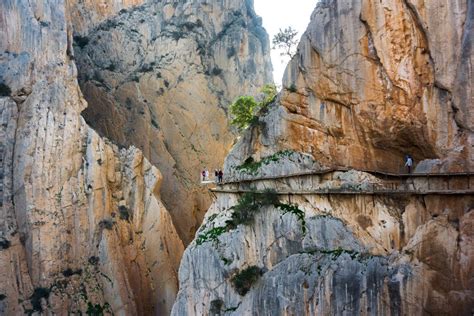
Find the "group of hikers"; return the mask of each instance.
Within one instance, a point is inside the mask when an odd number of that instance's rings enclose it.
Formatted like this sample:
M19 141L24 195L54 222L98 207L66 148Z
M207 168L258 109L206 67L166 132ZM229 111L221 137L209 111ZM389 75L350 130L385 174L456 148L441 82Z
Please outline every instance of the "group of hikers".
M214 173L215 177L215 182L218 183L222 183L223 181L223 171L220 169L215 169ZM202 181L209 181L209 171L205 168L201 171Z

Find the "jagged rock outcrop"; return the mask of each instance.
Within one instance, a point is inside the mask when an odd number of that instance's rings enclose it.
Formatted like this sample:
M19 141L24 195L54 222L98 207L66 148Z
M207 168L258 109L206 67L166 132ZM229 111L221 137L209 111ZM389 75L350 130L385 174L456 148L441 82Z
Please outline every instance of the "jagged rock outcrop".
M180 289L172 314L299 315L470 315L474 312L473 253L474 195L422 195L414 193L356 194L374 187L393 185L381 175L358 171L333 171L319 175L272 179L273 174L279 176L334 169L352 169L400 172L405 154L414 155L418 172L473 171L473 141L472 50L474 7L472 1L419 0L355 1L321 0L313 13L311 22L299 45L298 52L287 67L282 90L276 102L242 137L226 159L225 172L228 181L246 181L224 184L193 242L184 253L179 273ZM272 201L256 210L250 207L257 197L242 198L243 191L274 189L282 191L276 203L268 192L263 200ZM311 192L335 187L354 190L350 195ZM405 184L424 190L430 185L426 179L418 178ZM446 191L447 182L440 181L436 185ZM244 220L250 212L254 220Z
M257 95L264 84L272 82L268 37L253 9L253 1L123 1L101 7L94 3L78 1L73 1L74 53L78 67L81 87L89 106L83 114L87 121L99 132L120 145L133 145L141 149L149 160L159 167L164 177L164 184L161 191L163 200L170 211L181 237L186 243L190 241L211 202L207 189L199 185L199 173L205 166L209 169L220 168L235 139L228 125L227 106L239 95Z
M79 88L76 69L73 59L70 13L65 1L39 1L7 0L0 3L0 243L0 314L20 315L42 311L49 314L92 313L111 312L124 315L168 313L177 291L176 268L183 250L183 245L174 227L170 216L160 200L161 173L135 147L120 149L109 141L102 138L86 124L80 113L87 105Z

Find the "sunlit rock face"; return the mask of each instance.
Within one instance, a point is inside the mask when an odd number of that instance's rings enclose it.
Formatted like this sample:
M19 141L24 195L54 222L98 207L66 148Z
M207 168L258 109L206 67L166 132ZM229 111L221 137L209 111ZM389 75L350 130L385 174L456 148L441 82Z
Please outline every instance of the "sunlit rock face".
M310 154L318 161L329 166L350 166L361 169L400 171L404 155L411 154L416 161L429 160L422 165L425 170L465 170L474 168L473 139L472 48L473 26L473 9L471 1L399 1L321 1L312 15L311 23L301 39L297 53L286 69L278 107L263 119L259 129L254 129L251 142L245 141L232 154L238 164L250 155L257 156L275 152L275 148L289 148Z
M220 192L217 196L193 242L184 253L179 273L180 289L172 315L195 314L212 315L223 313L243 315L469 315L474 311L473 254L473 195L384 195L290 194L346 184L359 189L386 181L383 177L355 170L333 172L320 176L271 179L272 177L334 168L359 169L398 172L402 170L404 154L410 154L415 158L417 171L429 172L473 170L473 148L472 47L474 7L472 1L419 1L403 0L369 1L361 0L349 1L323 0L318 3L306 32L302 37L297 54L288 65L283 82L284 87L277 100L241 138L225 160L226 180L243 180L241 187L263 190L271 188L290 193L279 196L280 203L297 204L300 211L292 214L272 205L261 207L248 225L229 225L242 194ZM231 281L250 266L259 267L259 273L244 277L251 285L245 294ZM427 180L420 178L404 184L427 188ZM236 184L225 184L224 189L235 190ZM261 176L269 179L256 181Z
M98 131L120 145L133 145L143 150L145 156L163 172L164 184L161 190L162 198L170 211L179 233L185 243L190 241L211 202L207 189L198 185L200 171L206 167L210 170L221 168L225 157L237 136L229 130L227 107L238 95L257 95L264 84L272 82L268 37L261 25L261 19L254 13L252 1L169 1L115 2L104 7L81 1L73 3L74 53L78 67L80 84L89 106L83 113L86 121Z
M122 315L169 313L177 291L177 266L184 248L168 212L161 202L159 192L162 179L161 173L134 147L120 149L109 141L102 138L86 124L80 114L87 104L83 98L76 78L77 74L73 59L70 13L65 1L35 1L8 0L0 2L0 291L0 314L15 315L43 312L49 314L112 313Z

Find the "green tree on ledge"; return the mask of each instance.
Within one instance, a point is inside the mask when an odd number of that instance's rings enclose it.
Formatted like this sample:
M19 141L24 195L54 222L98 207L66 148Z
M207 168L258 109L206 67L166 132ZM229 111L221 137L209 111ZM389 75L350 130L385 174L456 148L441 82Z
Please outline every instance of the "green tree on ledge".
M258 112L265 108L275 100L277 92L275 85L271 84L266 84L261 90L264 96L261 102L257 102L252 96L241 96L236 99L230 106L230 112L232 117L231 124L237 127L240 132L245 129L257 120L257 116Z

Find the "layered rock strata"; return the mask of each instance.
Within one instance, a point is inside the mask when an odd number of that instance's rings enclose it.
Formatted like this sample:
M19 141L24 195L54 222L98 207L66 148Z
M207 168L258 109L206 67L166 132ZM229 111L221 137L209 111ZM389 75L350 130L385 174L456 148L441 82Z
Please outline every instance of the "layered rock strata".
M238 95L257 95L263 85L272 81L268 37L253 9L253 1L124 1L102 8L93 3L73 1L74 52L78 67L81 87L89 106L83 114L87 121L99 132L120 145L133 145L141 149L149 160L160 168L166 185L162 186L162 198L169 209L181 237L186 243L190 241L211 202L211 198L206 189L199 185L199 173L204 168L213 169L222 167L224 159L235 139L228 125L227 107Z
M87 104L83 98L76 78L77 72L73 60L71 18L65 1L48 1L34 2L18 0L7 0L0 3L0 194L0 314L15 315L42 312L52 314L89 313L139 314L168 313L177 291L176 267L179 262L183 247L168 212L160 200L161 173L135 148L121 149L101 137L86 124L80 114Z

